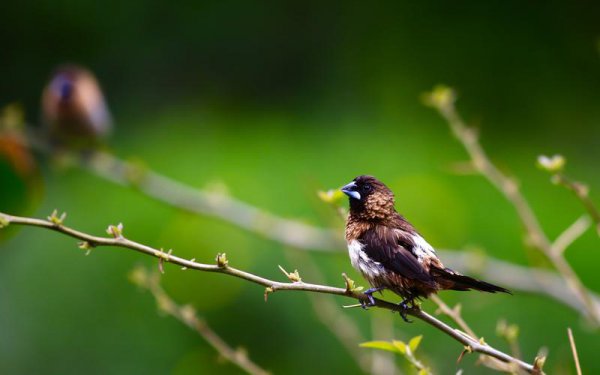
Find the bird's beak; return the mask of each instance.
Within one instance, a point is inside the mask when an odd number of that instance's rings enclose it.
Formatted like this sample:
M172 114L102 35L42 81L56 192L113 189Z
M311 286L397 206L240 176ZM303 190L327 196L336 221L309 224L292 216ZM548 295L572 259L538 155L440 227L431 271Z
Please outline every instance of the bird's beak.
M359 200L361 199L360 193L354 189L356 189L356 183L353 181L348 184L344 186L340 189L343 193L354 199Z

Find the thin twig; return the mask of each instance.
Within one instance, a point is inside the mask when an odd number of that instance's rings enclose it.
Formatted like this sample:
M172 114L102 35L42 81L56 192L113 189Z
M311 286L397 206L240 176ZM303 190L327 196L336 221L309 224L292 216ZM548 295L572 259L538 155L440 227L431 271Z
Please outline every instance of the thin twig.
M100 237L91 235L50 221L33 218L14 216L0 212L0 222L4 226L12 224L40 227L58 232L83 241L80 247L110 246L131 249L163 260L163 261L199 271L220 273L242 279L265 287L265 295L278 291L304 291L342 296L366 302L369 298L363 293L349 288L352 283L346 277L347 287L343 288L307 283L301 281L288 283L275 281L229 266L224 256L220 253L217 258L217 264L205 264L181 258L174 255L152 247L130 240L123 236L122 227L109 226L109 231L113 238ZM397 312L402 311L425 322L450 336L473 351L488 355L507 363L515 363L522 369L530 373L537 373L536 368L532 365L515 358L486 344L480 342L440 321L417 307L404 310L397 304L375 298L375 306Z
M172 316L187 326L195 331L224 358L250 374L257 375L268 375L269 373L256 364L250 359L245 351L241 349L235 349L228 345L203 319L199 317L196 311L190 305L179 305L173 301L160 285L158 275L153 275L141 267L140 267L131 272L131 279L139 286L151 292L155 299L160 310Z
M580 365L578 354L573 334L571 329L569 326L568 331L568 335L571 348L575 364L577 375L582 375L582 371Z
M448 124L453 134L462 144L469 155L476 170L504 195L507 200L513 205L524 227L530 243L543 254L545 255L565 281L583 303L590 319L596 326L600 325L600 312L596 307L592 298L576 273L562 255L555 254L550 241L543 230L537 217L515 181L503 173L493 164L480 144L475 130L467 126L456 110L455 105L456 96L450 88L440 88L429 95L427 102L438 111Z
M600 227L600 211L596 207L593 202L589 197L589 190L587 186L581 182L573 181L563 174L561 173L557 173L553 175L553 181L563 186L574 193L577 198L581 201L584 207L595 223Z
M441 313L445 314L449 317L466 333L473 338L477 338L478 336L468 325L464 320L460 312L460 305L456 305L454 308L450 308L438 295L433 295L429 297L438 307Z
M152 171L134 163L123 161L107 153L97 152L86 158L79 159L83 167L95 174L109 180L122 185L135 187L145 194L187 212L212 216L281 243L297 248L324 251L329 251L340 248L343 244L342 240L333 229L324 229L302 223L296 220L285 219L234 198L224 193L200 189L188 186L170 178Z
M586 215L579 218L559 235L555 240L552 245L553 252L557 255L560 255L576 240L590 227L591 223L590 218Z

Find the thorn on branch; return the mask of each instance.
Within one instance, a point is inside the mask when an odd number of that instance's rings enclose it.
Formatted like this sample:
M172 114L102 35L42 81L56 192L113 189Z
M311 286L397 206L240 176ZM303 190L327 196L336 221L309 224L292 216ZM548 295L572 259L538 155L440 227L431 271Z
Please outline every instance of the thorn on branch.
M265 290L264 294L264 298L265 302L267 302L269 294L274 293L275 290L271 287L266 287Z
M299 274L298 270L293 271L295 272L289 273L280 265L278 265L279 269L284 273L289 280L295 283L298 282L302 282L302 280Z
M86 256L90 254L92 249L96 246L92 243L88 241L82 241L78 243L78 247L81 249L86 251L85 254Z
M226 268L228 264L228 260L226 256L226 253L218 253L216 257L217 266L220 268Z
M546 359L546 356L536 356L534 360L533 367L533 374L542 374L543 372L543 367L545 363Z
M462 360L464 356L468 353L472 353L473 351L472 347L470 346L465 346L464 350L462 351L457 359L457 362L455 363L459 364Z
M59 216L58 217L58 213L57 209L55 209L50 216L47 217L48 221L49 221L58 226L58 225L62 225L65 219L66 219L67 214L68 213L64 212Z
M345 305L341 306L345 309L361 307L363 307L363 304L359 303L360 304Z
M111 236L116 239L123 239L123 225L124 224L120 223L117 226L113 225L109 225L106 231Z
M170 256L172 253L172 249L171 249L166 253L165 254L162 248L161 248L159 252L156 253L156 255L159 259L158 267L161 274L164 274L164 261L170 261Z

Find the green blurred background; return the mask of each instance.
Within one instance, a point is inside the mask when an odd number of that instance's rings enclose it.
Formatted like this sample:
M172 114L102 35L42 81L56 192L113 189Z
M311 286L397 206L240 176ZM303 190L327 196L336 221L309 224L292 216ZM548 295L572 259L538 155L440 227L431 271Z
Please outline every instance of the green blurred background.
M174 3L60 1L3 3L0 42L3 47L0 104L22 103L28 123L38 123L40 92L56 64L78 62L97 73L117 125L109 146L118 157L142 159L150 168L193 186L226 185L231 195L277 214L343 230L343 223L314 193L320 189L336 188L362 173L377 175L396 192L398 207L436 247L461 249L478 246L491 256L521 264L544 264L523 246L521 227L512 207L481 177L452 174L452 164L467 157L436 113L419 102L421 93L442 82L458 88L460 112L480 130L482 143L501 168L517 176L551 239L584 212L567 190L549 184L548 175L534 168L537 155L559 153L567 157L569 174L590 184L592 198L600 203L600 114L599 3L589 1L559 2L383 2L379 3L196 1ZM156 268L156 260L124 249L99 248L86 257L70 238L36 228L9 228L0 245L0 374L240 373L234 365L224 364L200 337L173 319L158 315L152 295L137 289L126 276L137 263ZM204 262L212 262L216 253L226 251L232 265L267 277L284 279L276 265L302 272L303 264L291 263L286 253L297 251L210 217L195 217L78 169L59 169L39 156L43 182L21 178L2 162L0 210L44 218L55 208L68 212L67 225L101 235L108 224L124 223L127 237ZM167 264L162 284L178 303L191 303L230 344L244 347L258 364L278 374L357 373L361 371L327 328L318 321L305 294L275 293L265 305L261 287L223 276L181 270ZM523 356L530 362L540 347L549 348L548 373L574 373L566 329L573 327L585 373L600 373L600 364L595 358L600 336L573 311L544 297L517 292L513 297L449 292L442 295L449 302L462 302L465 318L490 343L508 349L493 331L500 317L520 326ZM406 324L395 318L396 338L407 339L422 332L421 358L438 373L491 373L469 356L456 366L460 345L422 323ZM590 289L600 291L598 237L590 230L567 252L567 258ZM341 285L341 271L364 284L341 252L312 254L330 284ZM371 339L370 317L386 311L341 310Z

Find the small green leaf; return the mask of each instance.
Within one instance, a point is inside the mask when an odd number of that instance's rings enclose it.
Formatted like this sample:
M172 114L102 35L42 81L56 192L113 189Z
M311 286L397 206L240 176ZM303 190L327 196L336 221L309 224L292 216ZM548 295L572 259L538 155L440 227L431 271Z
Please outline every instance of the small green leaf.
M227 267L228 263L228 260L226 256L226 253L218 253L216 257L216 261L219 268L223 268Z
M299 274L298 270L296 270L293 272L289 273L280 265L279 264L279 269L287 276L290 281L295 282L301 282L302 280Z
M402 354L406 354L407 350L407 344L401 341L397 340L393 340L393 345L398 349L396 350Z
M106 233L110 235L114 238L116 239L123 238L123 225L124 224L120 223L116 226L112 225L109 225L106 231Z
M63 212L60 216L59 218L58 213L59 212L55 209L50 216L47 217L47 219L51 222L56 225L62 225L66 217L66 212Z
M323 191L319 191L317 192L318 196L322 201L327 203L334 204L340 201L344 196L344 194L338 189L329 189L331 190Z
M385 341L368 341L370 342L366 342L359 344L360 347L377 349L382 350L394 352L399 352L398 347L393 344L389 342Z
M298 270L295 270L295 271L289 274L289 279L293 282L301 282L302 280L299 274Z
M443 109L453 105L456 100L456 94L453 89L447 86L443 85L438 85L433 88L433 90L422 95L422 100L425 105L439 109Z
M8 226L10 223L8 219L2 215L0 215L0 229Z
M95 245L87 241L83 241L78 243L78 247L81 249L86 251L85 254L86 256L90 254L92 249L94 246Z
M88 250L92 248L93 246L89 243L91 242L85 241L83 241L78 243L78 247L83 250Z
M566 161L562 155L557 154L550 157L543 155L538 156L537 163L538 167L551 173L556 173L561 172L564 168Z
M417 349L422 339L422 335L421 335L413 337L409 342L408 345L411 351L414 353Z

